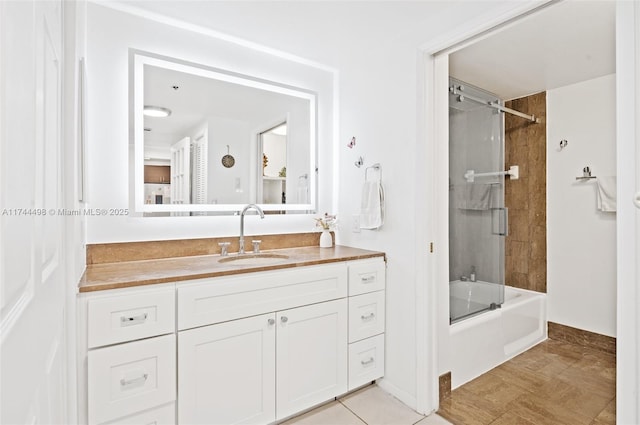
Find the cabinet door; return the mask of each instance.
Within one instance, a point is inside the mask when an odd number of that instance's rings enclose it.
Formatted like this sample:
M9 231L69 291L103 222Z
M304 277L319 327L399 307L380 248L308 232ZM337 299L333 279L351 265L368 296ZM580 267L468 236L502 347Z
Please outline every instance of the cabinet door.
M179 395L178 408L179 424L193 424L222 425L267 423L275 421L275 313L257 316L180 332L178 336L178 391Z
M277 407L277 419L281 419L320 403L331 399L347 391L347 299L341 299L284 311L277 313Z
M170 166L162 166L144 165L144 183L170 183Z

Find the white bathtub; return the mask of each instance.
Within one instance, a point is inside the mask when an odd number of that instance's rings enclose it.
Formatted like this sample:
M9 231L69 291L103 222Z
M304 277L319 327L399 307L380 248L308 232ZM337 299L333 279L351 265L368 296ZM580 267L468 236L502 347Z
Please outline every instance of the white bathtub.
M500 308L473 316L450 325L450 343L452 388L455 388L475 378L528 349L547 338L546 307L546 294L504 286L504 302ZM455 281L450 283L450 298L454 304L456 299L468 299L469 292L483 302L495 296L495 291L500 290L500 285L486 282L467 282Z

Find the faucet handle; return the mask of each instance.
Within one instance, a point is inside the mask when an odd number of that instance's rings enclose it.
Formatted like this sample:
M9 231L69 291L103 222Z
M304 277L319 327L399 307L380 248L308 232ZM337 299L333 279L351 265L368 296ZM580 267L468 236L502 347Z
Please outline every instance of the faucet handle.
M260 251L260 246L261 240L252 240L253 248L253 253L259 253Z
M220 246L221 250L221 256L227 256L228 254L228 248L230 244L230 242L221 242L217 244Z

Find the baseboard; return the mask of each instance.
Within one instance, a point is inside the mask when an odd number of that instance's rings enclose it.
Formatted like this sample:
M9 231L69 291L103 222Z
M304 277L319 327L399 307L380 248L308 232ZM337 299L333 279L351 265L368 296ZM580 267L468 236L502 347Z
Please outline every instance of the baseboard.
M412 409L416 411L417 405L417 400L415 396L405 391L390 383L388 379L383 378L375 382L385 391L393 396Z
M548 322L548 338L556 340L560 340L607 353L616 355L616 338L588 331L552 322Z
M451 390L452 392L451 383L451 372L449 371L444 374L439 376L439 402L440 404L445 400L451 396Z

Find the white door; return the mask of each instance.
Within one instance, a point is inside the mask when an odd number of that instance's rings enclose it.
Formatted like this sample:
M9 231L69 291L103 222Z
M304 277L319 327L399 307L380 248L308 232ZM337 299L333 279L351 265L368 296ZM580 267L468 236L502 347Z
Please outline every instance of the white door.
M281 419L319 403L329 400L347 391L347 299L342 299L279 312L276 317L277 329L277 419Z
M184 424L230 425L241 424L261 424L273 422L275 418L275 314L267 314L179 332L178 339L178 422Z
M190 204L190 138L186 137L171 146L171 158L170 162L171 184L171 203L176 204Z
M62 217L57 215L57 209L63 207L61 155L62 151L61 125L62 113L61 83L62 79L62 1L27 1L0 2L0 124L2 139L0 150L0 280L0 339L1 377L0 424L63 424L67 422L65 312L65 285Z
M196 204L204 204L208 203L208 193L207 189L208 177L208 129L204 128L202 134L196 137L191 147L192 152L191 171L191 203Z

